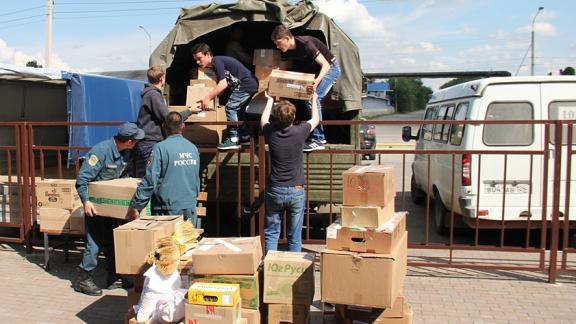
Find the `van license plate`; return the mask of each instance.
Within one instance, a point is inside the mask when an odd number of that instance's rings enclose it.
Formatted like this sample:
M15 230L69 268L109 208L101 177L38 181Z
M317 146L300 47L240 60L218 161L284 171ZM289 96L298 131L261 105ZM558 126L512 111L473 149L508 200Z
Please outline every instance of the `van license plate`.
M518 184L514 185L510 184L506 184L506 194L528 194L529 190L529 185L527 184ZM504 192L504 185L500 183L501 184L485 184L484 188L485 190L485 194L503 194Z

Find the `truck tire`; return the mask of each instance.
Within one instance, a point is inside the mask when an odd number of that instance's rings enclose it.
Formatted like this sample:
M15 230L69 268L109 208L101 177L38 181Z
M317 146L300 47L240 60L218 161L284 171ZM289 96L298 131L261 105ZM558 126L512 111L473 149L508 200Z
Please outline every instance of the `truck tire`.
M443 235L448 235L448 229L447 227L449 211L448 210L443 203L439 193L436 193L434 199L434 205L433 212L434 210L435 229L438 234Z
M419 205L423 205L425 202L426 196L425 192L420 189L417 187L414 175L412 175L411 180L411 189L410 193L411 199L413 203Z

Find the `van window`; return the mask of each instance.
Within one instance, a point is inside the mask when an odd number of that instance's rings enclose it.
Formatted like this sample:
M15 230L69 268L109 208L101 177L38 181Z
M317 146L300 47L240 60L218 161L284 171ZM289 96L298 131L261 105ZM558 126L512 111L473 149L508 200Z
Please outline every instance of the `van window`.
M428 141L432 139L432 131L433 125L429 124L424 124L422 128L422 137L424 140L428 140ZM437 107L431 107L426 110L425 119L426 120L435 120L437 116Z
M447 143L448 142L449 134L450 129L452 125L448 124L444 124L446 125L441 125L443 126L441 142ZM453 118L454 106L449 106L447 109L446 114L444 120L452 120Z
M508 146L515 145L519 146L526 145L530 145L533 141L533 125L527 124L484 124L483 140L486 145L491 146ZM488 107L485 120L533 120L532 104L524 102L500 102L498 103L491 103Z
M433 131L433 138L435 141L446 142L448 141L448 133L450 125L442 124L435 124ZM438 111L436 120L451 120L453 111L453 106L441 106Z
M464 124L454 124L451 129L450 136L450 143L453 145L460 145L464 134L465 126ZM469 104L469 102L459 103L454 116L454 120L467 120L467 115Z
M576 102L551 102L549 105L549 120L576 120ZM564 124L562 132L562 144L567 146L567 138L568 126ZM551 144L555 144L555 140L554 136L555 130L555 125L550 125L550 134L549 138ZM573 134L571 142L572 145L576 145L576 127L573 126Z

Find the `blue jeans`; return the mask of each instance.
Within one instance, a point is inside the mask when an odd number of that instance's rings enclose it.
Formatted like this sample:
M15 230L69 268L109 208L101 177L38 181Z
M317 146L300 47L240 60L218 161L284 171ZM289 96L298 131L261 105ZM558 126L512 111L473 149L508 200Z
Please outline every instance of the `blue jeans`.
M319 116L320 123L322 120L322 108L321 103L323 99L328 93L329 91L339 78L341 74L341 70L337 62L333 62L327 74L323 78L319 84L316 89L317 97L317 105ZM325 139L324 132L322 124L320 124L312 131L310 138L312 141L319 142L323 141ZM312 104L309 100L306 105L307 105L309 112L311 112Z
M107 264L107 269L108 273L115 273L114 241L113 236L113 229L119 226L120 220L108 217L94 216L90 217L85 215L85 225L86 239L85 250L79 267L86 271L92 271L97 267L99 253L102 252L106 258Z
M303 188L297 189L293 187L267 186L265 196L265 226L264 230L265 240L265 247L266 253L271 250L277 250L281 227L281 222L284 209L287 215L287 225L288 251L297 252L301 251L301 241L303 220L304 216L305 196L305 191Z
M176 210L159 210L157 209L153 210L153 215L183 215L185 220L192 222L192 223L196 228L197 222L196 208L194 207L192 208Z
M232 92L230 96L226 105L226 111L227 121L245 121L245 110L252 97L252 93L241 91L237 86ZM228 125L227 130L228 138L238 138L238 125Z

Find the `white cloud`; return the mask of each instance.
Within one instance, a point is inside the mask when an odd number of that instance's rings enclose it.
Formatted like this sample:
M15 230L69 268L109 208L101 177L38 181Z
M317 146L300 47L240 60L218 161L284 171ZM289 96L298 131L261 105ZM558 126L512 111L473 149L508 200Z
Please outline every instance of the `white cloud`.
M437 52L441 51L441 49L430 42L421 42L419 43L421 50L422 48L423 52Z
M377 18L371 16L366 7L356 0L320 0L316 3L319 7L320 11L324 13L336 21L340 27L352 36L374 35L376 33L383 34L387 33L383 23Z
M38 54L31 54L20 51L10 47L7 44L4 40L0 39L0 63L4 63L19 66L25 66L28 61L36 60L38 62L42 62L42 57Z
M534 25L534 29L535 33L539 36L548 37L553 37L558 35L556 28L553 24L546 22L536 22ZM529 33L533 30L531 25L527 25L517 29L516 31L522 33Z
M414 65L416 64L416 60L413 58L402 58L401 60L400 58L400 63L405 64Z

